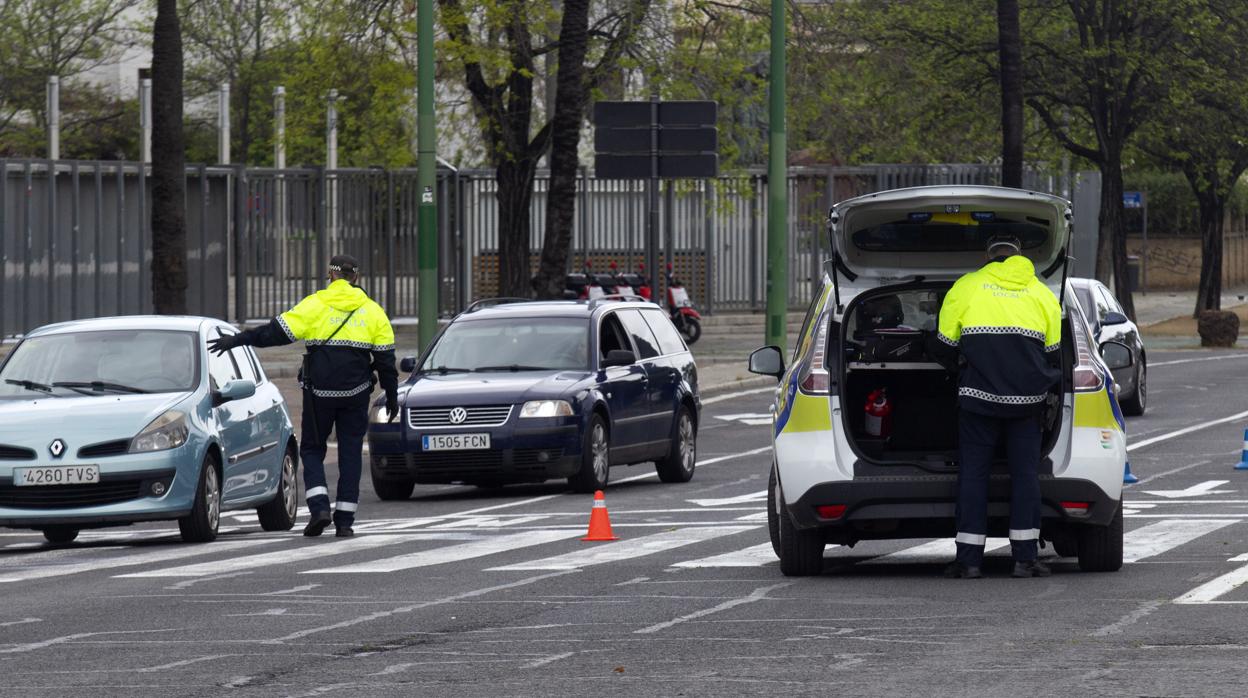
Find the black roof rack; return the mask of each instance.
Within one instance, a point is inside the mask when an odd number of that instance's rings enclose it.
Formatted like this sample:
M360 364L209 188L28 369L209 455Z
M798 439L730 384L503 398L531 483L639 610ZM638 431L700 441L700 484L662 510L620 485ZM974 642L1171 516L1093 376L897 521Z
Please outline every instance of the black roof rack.
M609 301L630 301L649 302L648 299L636 294L608 294L597 297L590 300L589 304L591 308L596 307L600 302Z
M495 298L487 298L478 300L471 303L461 314L471 313L483 308L506 304L532 301L533 299L529 298L515 297L499 297Z

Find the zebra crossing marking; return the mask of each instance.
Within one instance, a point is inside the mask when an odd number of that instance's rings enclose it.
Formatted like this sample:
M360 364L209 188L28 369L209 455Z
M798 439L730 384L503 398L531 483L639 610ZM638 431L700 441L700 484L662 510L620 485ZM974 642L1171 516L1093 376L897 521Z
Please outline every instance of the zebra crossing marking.
M264 568L333 555L338 555L375 548L416 539L409 535L375 535L363 536L335 542L331 545L321 545L313 544L291 549L221 560L126 574L115 576L121 578L197 577L256 568Z
M387 573L409 569L443 564L485 556L516 549L569 539L581 535L580 531L558 530L540 530L492 537L458 545L446 546L374 561L306 571L301 574Z
M205 555L232 552L258 546L271 544L282 539L245 539L247 540L220 541L208 546L182 546L95 560L94 561L42 567L37 567L7 572L0 576L0 583L7 583L62 576L105 569L163 562Z
M1240 519L1165 519L1130 531L1124 535L1123 563L1129 563L1156 556L1224 527L1238 522Z
M637 558L746 531L757 530L756 526L739 526L694 527L671 530L635 539L629 539L583 549L569 553L537 560L490 568L484 571L559 570L576 570L584 567Z

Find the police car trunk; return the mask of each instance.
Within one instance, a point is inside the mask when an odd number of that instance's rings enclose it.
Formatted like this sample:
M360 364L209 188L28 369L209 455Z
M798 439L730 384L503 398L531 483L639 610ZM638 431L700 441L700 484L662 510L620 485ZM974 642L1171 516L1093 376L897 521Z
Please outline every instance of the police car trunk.
M1012 235L1022 242L1022 253L1034 263L1038 276L1056 292L1063 286L1070 214L1065 202L1057 197L1014 189L977 187L974 194L945 187L927 187L862 197L834 208L831 214L832 271L839 320L828 324L828 379L839 382L844 432L859 457L858 474L897 472L896 466L909 465L931 472L956 470L958 420L957 377L933 360L926 349L925 333L935 333L943 297L959 277L986 264L986 242L995 235ZM1054 421L1046 434L1045 455L1056 440L1061 421ZM1069 379L1074 349L1063 342L1064 375Z

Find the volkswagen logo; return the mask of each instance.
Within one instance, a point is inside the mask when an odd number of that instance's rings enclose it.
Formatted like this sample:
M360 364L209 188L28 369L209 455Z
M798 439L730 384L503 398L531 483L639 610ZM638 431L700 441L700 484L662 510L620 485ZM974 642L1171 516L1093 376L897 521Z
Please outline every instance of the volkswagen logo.
M451 424L458 425L465 422L468 416L466 409L460 407L456 407L451 410L449 414L449 420Z
M66 452L66 443L61 439L57 438L49 444L48 449L51 455L55 458L59 458Z

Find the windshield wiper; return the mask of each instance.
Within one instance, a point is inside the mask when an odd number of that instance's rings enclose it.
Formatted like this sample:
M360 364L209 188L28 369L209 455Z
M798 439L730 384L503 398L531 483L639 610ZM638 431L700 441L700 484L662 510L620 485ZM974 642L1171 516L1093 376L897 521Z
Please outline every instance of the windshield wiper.
M139 388L116 383L100 381L91 381L89 382L54 382L52 386L72 389L83 388L88 388L97 391L111 390L112 391L130 393L148 393L149 391Z
M33 381L27 380L9 379L5 379L6 384L16 385L29 390L49 394L53 394L53 387Z
M451 373L468 373L472 372L472 369L460 367L439 366L437 367L421 369L416 375L422 375L430 373L438 373L444 375Z
M478 372L507 371L515 372L522 371L535 371L554 370L547 367L515 364L509 365L489 366L479 367L475 369Z

